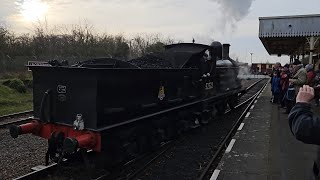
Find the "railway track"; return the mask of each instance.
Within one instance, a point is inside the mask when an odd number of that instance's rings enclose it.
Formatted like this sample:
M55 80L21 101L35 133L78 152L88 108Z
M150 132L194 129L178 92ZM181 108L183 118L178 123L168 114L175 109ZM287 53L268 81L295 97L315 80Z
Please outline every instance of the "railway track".
M31 119L28 117L32 116L33 111L31 110L27 111L25 111L11 114L2 116L0 116L0 129L2 128L6 128L6 127L11 125L14 124L21 124L29 121Z
M105 179L134 179L138 177L149 165L153 163L175 145L176 141L177 140L173 140L164 144L156 151L129 161L116 171L117 172L112 174L108 172L104 174L100 175L94 179L100 180ZM55 174L59 169L59 165L55 163L48 166L42 166L37 170L28 174L22 176L15 179L42 179L49 174ZM245 98L241 103L237 105L235 109L237 109L253 101L256 97L258 93L250 98ZM263 79L257 81L245 89L245 92L248 92L263 80ZM225 138L225 140L220 143L222 148L229 138ZM228 110L227 109L226 115L234 111ZM238 121L240 121L240 117L239 119ZM214 160L211 161L214 162Z
M209 174L209 170L215 165L219 162L222 156L221 155L225 149L225 148L228 144L238 128L242 121L245 117L251 106L252 105L253 105L255 101L260 95L265 88L268 83L267 81L258 92L251 98L244 102L238 105L239 106L243 105L249 102L249 103L243 112L234 124L234 125L227 135L220 141L219 146L219 147L214 154L207 165L204 170L199 177L198 180L200 180L209 179L207 178L212 176Z
M165 158L160 159L153 163L153 167L149 168L149 171L144 165L142 172L135 172L135 174L140 174L140 176L138 175L133 178L117 178L120 179L169 179L167 178L176 179L197 179L201 180L206 178L208 174L208 171L212 165L215 165L215 162L219 161L220 156L222 152L225 148L235 131L238 127L244 117L250 106L255 100L258 96L263 88L267 85L267 82L263 84L262 88L260 87L258 88L254 86L262 81L254 83L256 84L252 86L248 89L251 89L255 87L256 91L250 98L244 97L240 104L237 105L234 110L227 110L225 116L230 115L238 109L243 109L241 114L233 124L232 128L224 136L216 145L212 158L208 158L209 162L203 167L200 166L199 168L201 172L197 177L182 177L184 176L175 177L168 171L167 165L166 163L162 164L160 163L166 161ZM172 157L176 157L181 156L182 158L186 158L191 155L186 153L174 154L174 151L165 154L164 156L171 156L169 154L173 153ZM182 166L178 162L174 162L172 166ZM169 171L174 172L178 172L180 171L172 167L173 170L169 170ZM156 168L162 168L165 167L165 170L160 171ZM183 147L179 149L191 148L187 146L188 147ZM161 176L164 174L168 174L168 176ZM190 140L186 140L187 143L190 143ZM184 163L185 166L190 163ZM153 162L148 162L149 165ZM153 176L153 171L156 171ZM208 138L205 135L204 138ZM209 146L212 143L208 143ZM171 157L167 159L171 160ZM196 172L193 174L197 174ZM194 162L194 160L191 161ZM154 161L156 160L151 160Z
M247 92L249 90L260 82L264 80L265 79L261 79L257 81L250 85L251 86L246 87Z
M0 121L4 119L15 117L27 114L29 114L33 113L33 110L28 110L30 111L25 111L11 114L0 116Z
M128 180L137 179L141 179L136 177L140 176L138 175L141 173L151 164L155 161L168 150L172 147L173 147L176 141L173 141L168 144L168 146L164 148L159 150L158 152L154 153L155 155L148 159L151 159L149 160L139 164L143 164L133 172L121 173L125 175L123 176L98 178L97 180L106 179L106 180L115 179L119 179L124 180L124 179ZM210 164L205 168L208 169L212 166L212 163L216 161L218 156L228 142L227 141L231 138L234 131L240 123L250 106L254 101L258 95L259 95L261 90L260 90L251 97L238 104L235 108L236 109L237 109L249 103L251 103L250 104L238 119L237 121L230 132L219 144L220 147L210 162ZM262 81L264 80L262 79L258 81L257 81L248 87L246 88L246 92L253 88L254 87ZM224 113L227 114L232 113L233 111L229 109ZM205 174L200 176L206 177L204 176L207 174L207 170L202 174ZM200 180L204 179L200 177L199 180Z

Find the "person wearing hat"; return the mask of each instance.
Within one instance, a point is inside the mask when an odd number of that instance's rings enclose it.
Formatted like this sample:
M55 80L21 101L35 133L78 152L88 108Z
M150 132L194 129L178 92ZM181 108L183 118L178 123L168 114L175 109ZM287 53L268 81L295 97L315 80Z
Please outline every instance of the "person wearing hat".
M295 89L295 95L297 95L299 91L300 87L301 87L307 83L307 72L306 70L298 59L295 59L293 64L292 65L293 68L292 77L293 78L289 79L289 85L292 85ZM296 102L291 102L293 103L289 103L287 107L287 112L289 112L292 108L295 103Z

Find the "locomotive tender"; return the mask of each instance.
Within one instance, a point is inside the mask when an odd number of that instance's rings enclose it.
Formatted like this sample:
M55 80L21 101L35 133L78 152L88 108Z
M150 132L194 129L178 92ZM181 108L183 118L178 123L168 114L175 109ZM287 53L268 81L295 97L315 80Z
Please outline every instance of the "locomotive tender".
M48 150L46 156L46 164L50 159L56 162L82 150L94 150L96 159L103 161L104 166L111 166L135 157L140 154L156 147L162 142L168 141L181 132L209 123L217 113L224 113L226 107L236 107L241 89L241 84L238 78L238 66L229 56L229 43L222 46L220 42L213 42L210 46L201 44L189 43L182 43L165 46L164 60L171 67L159 67L155 68L141 67L132 61L123 61L107 58L94 59L78 63L72 66L54 63L50 66L29 66L33 74L34 119L28 124L10 126L10 135L15 138L22 134L30 133L48 139Z

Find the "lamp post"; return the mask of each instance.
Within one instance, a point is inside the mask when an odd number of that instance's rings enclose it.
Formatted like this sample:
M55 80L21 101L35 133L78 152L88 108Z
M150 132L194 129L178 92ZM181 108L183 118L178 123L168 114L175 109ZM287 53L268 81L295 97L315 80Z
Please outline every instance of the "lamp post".
M253 66L252 63L252 57L253 53L250 53L251 57L251 71L254 72Z

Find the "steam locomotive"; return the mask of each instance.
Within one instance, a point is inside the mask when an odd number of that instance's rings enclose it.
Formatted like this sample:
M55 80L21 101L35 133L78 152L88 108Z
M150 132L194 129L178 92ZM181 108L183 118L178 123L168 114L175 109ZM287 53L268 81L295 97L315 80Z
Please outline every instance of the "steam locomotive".
M229 44L222 44L218 42L214 42L210 45L190 43L179 43L165 46L165 51L162 58L158 58L155 64L151 65L152 59L144 62L136 60L125 61L109 58L99 58L81 62L71 66L64 64L51 62L49 66L29 66L33 74L33 98L34 118L28 123L20 125L14 125L10 127L10 134L14 139L20 135L29 133L48 139L48 150L46 154L46 164L51 160L57 162L64 158L74 157L74 154L90 150L94 152L95 161L100 161L105 166L112 166L133 158L156 147L183 132L206 124L213 120L216 115L224 113L227 107L233 108L237 105L241 88L241 83L237 77L239 68L236 63L229 56Z

